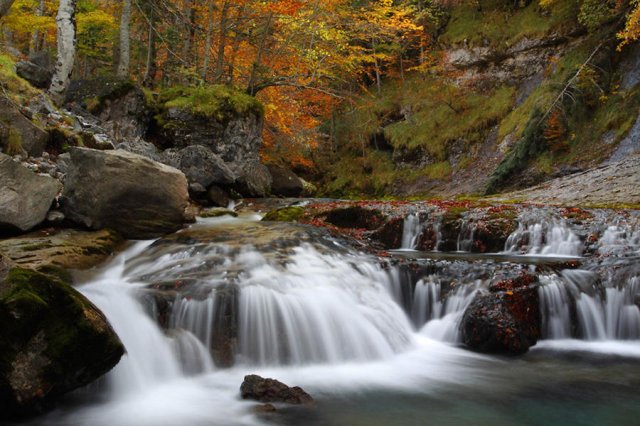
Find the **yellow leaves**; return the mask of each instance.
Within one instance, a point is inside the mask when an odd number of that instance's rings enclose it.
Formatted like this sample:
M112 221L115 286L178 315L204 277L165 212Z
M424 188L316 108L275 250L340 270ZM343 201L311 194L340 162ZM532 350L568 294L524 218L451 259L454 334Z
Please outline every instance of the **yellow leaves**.
M624 30L618 33L618 38L622 41L618 47L619 50L626 45L640 38L640 1L636 0L633 2L635 3L634 7L627 17L627 21Z

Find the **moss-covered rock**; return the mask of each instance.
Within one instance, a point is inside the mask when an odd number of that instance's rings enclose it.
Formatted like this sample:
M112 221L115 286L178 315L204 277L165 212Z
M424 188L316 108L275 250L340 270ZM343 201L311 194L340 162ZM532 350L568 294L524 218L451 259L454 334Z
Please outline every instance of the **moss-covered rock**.
M124 240L115 231L105 230L91 232L68 229L54 230L48 229L17 237L0 241L0 251L21 267L42 271L77 269L87 269L100 263L113 253Z
M270 211L263 217L262 221L283 222L296 222L302 218L304 214L305 210L303 207L295 206L289 206Z
M65 393L94 381L115 366L124 352L124 348L103 314L89 301L58 276L40 273L32 270L10 266L0 278L0 330L0 404L3 408L0 412L0 419L36 413L53 405L58 397Z

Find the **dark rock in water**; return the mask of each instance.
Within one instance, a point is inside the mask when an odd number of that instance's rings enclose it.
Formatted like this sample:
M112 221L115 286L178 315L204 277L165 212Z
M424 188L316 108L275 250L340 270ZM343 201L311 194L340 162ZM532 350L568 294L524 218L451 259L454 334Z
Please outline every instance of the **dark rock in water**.
M251 162L243 163L242 166L235 169L238 179L235 187L240 194L246 197L251 197L262 198L268 196L271 191L271 175L266 167L257 161L253 161Z
M0 348L0 407L0 420L23 415L32 415L51 407L61 395L92 382L107 372L117 364L124 352L124 348L103 314L83 296L72 288L58 276L48 275L7 265L6 261L0 261Z
M468 347L479 352L518 355L527 352L529 348L535 344L540 336L540 325L539 298L536 283L537 279L530 275L523 275L517 278L500 281L491 285L489 294L479 294L465 311L461 325L463 342Z
M114 78L92 80L73 80L67 92L66 103L74 103L82 107L101 121L101 127L113 138L118 142L134 141L144 137L149 129L152 114L145 95L143 91L130 81Z
M375 240L380 242L385 249L396 249L401 247L404 224L404 218L400 217L396 217L389 220L379 229L372 233L371 237Z
M62 204L64 213L69 219L93 229L110 228L119 232L127 238L140 239L156 237L180 229L188 219L185 211L188 206L188 189L186 177L180 171L138 155L119 150L113 151L100 151L74 147L71 151L71 160L65 182Z
M354 228L372 230L376 229L382 226L385 220L384 215L378 210L367 209L359 206L337 209L329 211L326 215L326 221L336 226L344 228Z
M0 153L0 229L7 228L14 230L26 231L43 222L54 200L61 188L60 182L49 176L41 176L37 175L22 165L13 161L11 157Z
M272 404L266 403L268 404L261 404L254 407L252 411L256 414L261 415L268 414L272 414L277 412L277 408Z
M313 404L313 398L300 387L290 387L283 383L273 379L267 378L263 378L257 375L246 375L240 389L242 398L245 399L251 399L267 403L278 402L290 404Z
M276 196L293 197L297 197L301 196L304 190L304 186L302 180L293 172L289 169L284 167L273 165L269 165L267 166L272 178L271 193Z
M16 74L27 81L35 87L42 89L48 88L51 82L53 74L52 70L50 68L46 68L30 61L21 61L16 64Z
M187 178L189 183L196 183L200 185L205 189L214 184L222 186L234 184L236 177L234 172L228 167L220 157L212 152L209 148L199 145L193 145L179 150L171 149L165 151L162 155L162 162L182 171Z
M29 156L40 157L45 149L50 136L46 131L39 127L21 113L12 102L3 97L0 97L0 145L6 153L13 155L22 153L22 151L26 152Z

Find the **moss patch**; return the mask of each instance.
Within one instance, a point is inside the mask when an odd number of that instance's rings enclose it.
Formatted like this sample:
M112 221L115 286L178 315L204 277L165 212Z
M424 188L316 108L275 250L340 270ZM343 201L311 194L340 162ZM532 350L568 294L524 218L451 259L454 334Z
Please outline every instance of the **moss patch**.
M294 206L286 207L270 211L263 217L262 221L283 222L297 222L303 217L305 210L303 207Z
M226 122L235 117L252 112L261 115L263 114L263 107L261 103L253 97L228 86L220 85L211 85L213 86L199 87L195 88L189 87L176 87L165 90L159 94L159 102L163 109L178 108L186 111L195 116L216 120L220 122Z

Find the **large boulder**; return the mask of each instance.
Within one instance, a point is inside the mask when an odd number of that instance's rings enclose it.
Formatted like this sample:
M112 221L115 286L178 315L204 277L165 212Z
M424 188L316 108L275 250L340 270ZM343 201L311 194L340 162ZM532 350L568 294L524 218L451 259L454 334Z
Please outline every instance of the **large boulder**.
M304 190L303 181L293 172L289 169L281 166L273 165L269 165L267 166L272 178L271 191L272 195L288 197L298 197L302 195Z
M3 228L12 231L18 230L26 231L43 222L55 198L62 188L59 182L50 176L43 176L37 175L19 163L15 162L8 155L0 154L0 232Z
M491 286L489 293L477 295L464 314L461 326L463 343L471 349L486 353L497 353L509 355L518 355L527 352L530 347L535 345L540 335L540 324L539 299L535 277L526 274L516 278L503 280Z
M233 184L236 179L234 172L229 168L219 156L215 154L207 147L200 145L193 145L179 150L173 149L169 149L164 152L162 162L180 170L185 174L190 184L195 183L200 184L203 188L207 188L212 185L227 186Z
M12 154L28 154L29 156L40 157L47 146L49 138L49 134L26 117L21 112L11 101L4 97L0 97L0 145L5 153Z
M16 74L26 80L35 87L42 89L46 89L50 85L53 75L53 73L51 69L39 65L30 61L21 61L16 64Z
M263 378L257 375L246 375L240 389L242 398L245 399L250 399L266 403L277 402L291 404L312 404L313 400L311 396L298 386L294 387L290 387L283 383L273 379L267 378Z
M107 372L116 365L124 352L124 348L103 314L83 296L57 277L15 267L2 260L0 255L0 349L0 420L22 415L31 415L49 407L63 394L92 382Z
M100 125L117 143L129 141L135 141L144 137L148 131L152 116L152 112L144 92L136 85L130 81L114 78L105 78L93 80L74 80L70 85L65 102L75 104L85 109L100 120Z
M72 220L93 229L110 228L117 231L127 238L140 239L151 238L180 229L188 219L185 211L188 206L188 187L186 178L181 171L141 156L121 150L111 151L103 151L81 148L73 148L63 191L62 205L65 215Z
M271 175L267 167L257 161L252 161L243 164L234 170L238 177L235 187L240 194L246 197L255 197L260 198L267 197L271 192Z

